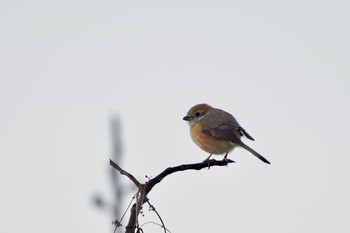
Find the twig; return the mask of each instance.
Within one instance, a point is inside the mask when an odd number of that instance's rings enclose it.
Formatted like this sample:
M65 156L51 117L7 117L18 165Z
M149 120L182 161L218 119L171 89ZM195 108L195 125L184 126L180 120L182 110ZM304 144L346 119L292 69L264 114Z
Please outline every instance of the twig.
M139 189L140 185L140 182L132 175L121 168L118 166L120 165L118 165L110 159L110 165L120 172L121 174L127 176Z
M114 233L115 233L118 227L122 226L121 221L122 223L123 218L124 218L126 213L130 207L133 201L136 197L137 194L135 194L132 198L126 209L123 214L120 220L118 221L117 219L112 223L116 225L115 228Z
M165 225L160 215L155 208L149 201L148 199L147 202L150 208L150 210L154 211L158 217L161 222L161 226L164 230L164 233L167 233L168 230L167 229L165 226Z
M142 185L139 188L139 192L138 190L136 205L135 214L137 217L142 209L142 205L147 201L147 198L145 194L145 187L146 186ZM138 226L137 227L137 228L141 228L139 226L138 218L136 217L134 225Z
M160 224L152 221L149 221L144 223L139 227L142 227L148 224L153 224L159 226L163 228L164 227ZM171 233L171 231L167 229L166 228L166 232L167 232Z

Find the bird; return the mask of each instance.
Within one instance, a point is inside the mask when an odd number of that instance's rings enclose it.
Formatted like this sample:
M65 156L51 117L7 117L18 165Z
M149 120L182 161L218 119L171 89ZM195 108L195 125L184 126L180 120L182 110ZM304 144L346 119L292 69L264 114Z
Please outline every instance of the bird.
M183 120L187 121L190 127L190 134L194 143L198 145L201 149L210 154L208 158L204 161L208 161L213 154L218 155L224 155L224 160L227 160L227 154L237 147L240 147L245 149L265 163L270 164L268 160L244 143L241 139L243 136L253 141L254 139L238 122L233 115L223 110L209 106L209 105L204 103L202 104L198 104L192 107L187 113Z

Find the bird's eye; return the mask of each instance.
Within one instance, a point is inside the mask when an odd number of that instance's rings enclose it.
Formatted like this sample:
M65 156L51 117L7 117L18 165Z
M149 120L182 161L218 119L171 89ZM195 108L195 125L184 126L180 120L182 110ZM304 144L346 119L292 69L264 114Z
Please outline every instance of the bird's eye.
M201 115L201 112L197 112L196 111L195 116L197 116L197 117Z

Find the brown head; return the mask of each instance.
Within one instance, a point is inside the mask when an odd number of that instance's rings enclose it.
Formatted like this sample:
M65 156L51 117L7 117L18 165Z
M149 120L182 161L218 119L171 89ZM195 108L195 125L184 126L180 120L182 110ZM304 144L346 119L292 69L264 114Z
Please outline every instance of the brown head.
M189 125L192 126L204 118L208 114L211 109L213 109L212 107L206 104L199 104L194 106L190 109L185 117L183 117L183 120L188 121Z

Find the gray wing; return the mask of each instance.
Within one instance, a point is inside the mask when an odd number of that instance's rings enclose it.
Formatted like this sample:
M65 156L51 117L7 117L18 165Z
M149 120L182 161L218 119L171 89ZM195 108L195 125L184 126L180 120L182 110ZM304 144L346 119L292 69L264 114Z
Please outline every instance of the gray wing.
M207 134L216 138L224 140L228 140L239 146L240 146L252 153L255 156L264 162L270 164L270 162L265 158L257 152L242 142L240 139L243 135L252 140L255 140L247 133L246 133L244 129L238 125L219 125L218 127L211 129L207 130L203 130L203 133Z
M252 136L251 136L242 128L234 117L230 114L221 110L217 109L218 111L210 113L213 115L210 119L203 118L203 121L206 121L204 125L211 126L202 128L202 132L206 134L219 139L226 140L230 141L242 147L250 152L255 156L264 162L270 164L270 162L261 155L248 146L242 142L240 138L244 136L251 140L254 140ZM218 114L218 116L214 115Z
M203 129L203 133L210 135L219 139L228 140L233 142L236 143L240 142L240 137L244 136L251 140L255 139L243 129L240 125L236 119L230 114L226 112L219 109L215 109L215 111L211 112L211 117L210 119L204 118L203 121L205 121L205 125L211 127L204 127Z
M213 137L224 140L232 141L233 143L240 144L241 142L240 137L244 136L251 140L254 140L241 126L232 124L228 125L222 124L210 129L203 129L203 133L204 133Z

